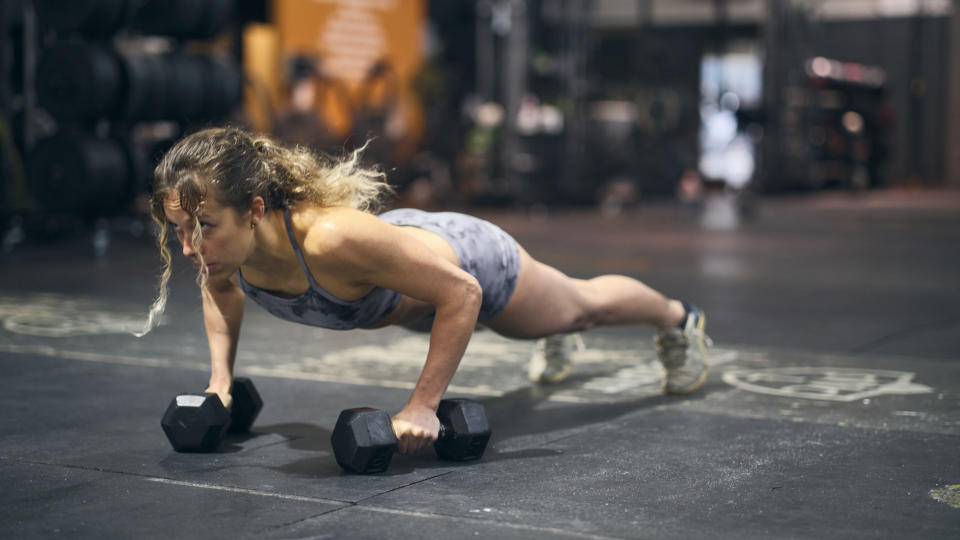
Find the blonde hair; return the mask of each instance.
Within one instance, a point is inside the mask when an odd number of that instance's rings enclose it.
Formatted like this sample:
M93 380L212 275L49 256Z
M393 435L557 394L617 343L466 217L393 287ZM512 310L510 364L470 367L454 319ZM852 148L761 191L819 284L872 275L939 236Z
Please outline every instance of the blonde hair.
M262 197L268 210L285 208L299 202L307 202L322 206L345 206L368 212L378 210L385 195L394 193L380 170L361 166L360 157L366 145L339 159L317 154L304 147L286 147L268 136L230 127L204 129L183 138L168 151L155 169L153 192L151 199L151 214L158 227L157 240L164 267L160 277L158 297L151 306L143 331L133 333L138 337L145 335L158 325L167 303L172 257L168 247L169 227L163 205L177 198L179 206L193 218L192 246L201 265L196 281L202 290L206 288L207 274L200 248L202 237L199 220L207 195L212 195L219 204L243 214L249 210L255 196Z

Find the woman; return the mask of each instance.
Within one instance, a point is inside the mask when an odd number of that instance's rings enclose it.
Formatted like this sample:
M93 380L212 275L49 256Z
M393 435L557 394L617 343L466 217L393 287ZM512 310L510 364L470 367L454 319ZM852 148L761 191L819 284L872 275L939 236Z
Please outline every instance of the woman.
M229 407L233 367L246 296L283 319L333 329L369 328L431 324L429 350L421 375L405 407L392 420L402 453L414 453L435 441L440 426L435 411L479 322L507 338L542 338L531 366L531 379L555 383L569 372L570 333L600 325L645 324L657 327L656 347L667 372L666 391L682 393L694 391L704 382L707 372L703 313L682 302L669 299L630 277L607 275L587 280L574 279L537 261L500 228L467 215L402 209L376 216L369 212L389 189L381 174L358 166L358 152L342 162L321 160L302 148L287 149L267 137L232 128L212 128L185 137L167 153L156 169L151 217L159 224L159 247L166 266L143 335L156 325L166 303L171 257L166 245L171 228L181 243L184 255L196 263L212 366L208 392L216 392Z

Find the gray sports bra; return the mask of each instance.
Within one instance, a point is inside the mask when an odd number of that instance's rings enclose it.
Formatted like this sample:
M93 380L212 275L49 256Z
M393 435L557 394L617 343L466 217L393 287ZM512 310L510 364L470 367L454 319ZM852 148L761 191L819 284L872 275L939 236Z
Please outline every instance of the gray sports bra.
M309 289L301 295L293 298L282 297L249 284L238 270L239 283L245 294L270 313L283 319L308 325L337 330L345 330L370 326L392 312L401 299L401 293L380 287L376 287L364 297L353 301L348 301L337 298L320 287L314 280L293 232L289 208L284 208L283 214L289 239L310 285Z

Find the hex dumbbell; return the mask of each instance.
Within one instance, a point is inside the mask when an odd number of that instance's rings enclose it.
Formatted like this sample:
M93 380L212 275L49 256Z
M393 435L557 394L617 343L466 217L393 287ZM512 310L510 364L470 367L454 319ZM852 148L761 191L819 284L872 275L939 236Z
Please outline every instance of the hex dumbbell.
M385 412L370 408L352 408L341 412L331 437L331 441L337 463L345 470L362 474L380 473L386 470L399 444L393 430L390 416ZM437 413L441 426L438 438L433 447L439 458L455 461L465 461L479 459L483 454L491 435L491 430L482 404L472 400L460 398L441 401Z
M263 406L262 399L250 379L237 376L233 382L231 393L234 402L230 411L226 409L216 394L181 394L174 397L162 418L161 425L173 449L178 452L211 452L217 448L227 432L234 433L243 433L249 430Z

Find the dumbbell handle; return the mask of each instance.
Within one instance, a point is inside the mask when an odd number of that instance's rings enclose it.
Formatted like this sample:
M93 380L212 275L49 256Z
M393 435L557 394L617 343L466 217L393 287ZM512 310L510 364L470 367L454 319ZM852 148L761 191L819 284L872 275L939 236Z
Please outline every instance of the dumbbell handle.
M451 438L454 436L453 430L448 428L443 424L441 424L438 432L437 441L439 441Z

